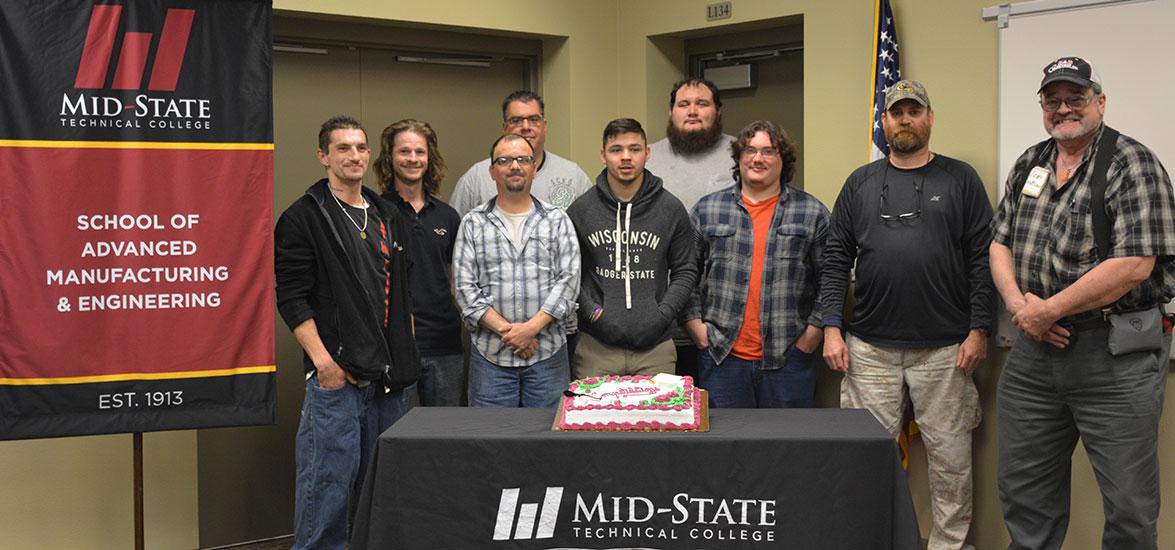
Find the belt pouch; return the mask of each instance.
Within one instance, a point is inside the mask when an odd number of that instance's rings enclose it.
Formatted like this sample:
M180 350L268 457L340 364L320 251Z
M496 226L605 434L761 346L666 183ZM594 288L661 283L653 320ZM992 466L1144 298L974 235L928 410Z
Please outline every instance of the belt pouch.
M1108 347L1111 354L1117 356L1140 351L1152 351L1161 349L1163 332L1163 316L1160 308L1156 306L1148 309L1138 311L1114 313L1107 316L1110 324L1108 340Z

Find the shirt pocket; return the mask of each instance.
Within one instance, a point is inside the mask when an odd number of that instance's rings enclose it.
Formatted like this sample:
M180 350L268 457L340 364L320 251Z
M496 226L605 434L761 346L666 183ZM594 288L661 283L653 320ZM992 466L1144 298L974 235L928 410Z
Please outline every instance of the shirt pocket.
M802 258L806 256L810 242L811 228L798 224L782 224L775 229L775 257L780 258Z
M737 239L736 237L737 229L734 225L721 224L708 227L705 230L705 236L709 250L709 254L710 259L733 256L739 253Z
M545 277L549 275L555 268L556 260L554 245L550 238L533 235L526 241L526 246L523 252L528 273L538 273Z
M1097 247L1092 231L1092 216L1088 201L1077 200L1071 201L1064 208L1063 215L1058 217L1053 226L1053 238L1051 242L1055 260L1053 269L1066 284L1071 283L1097 264Z

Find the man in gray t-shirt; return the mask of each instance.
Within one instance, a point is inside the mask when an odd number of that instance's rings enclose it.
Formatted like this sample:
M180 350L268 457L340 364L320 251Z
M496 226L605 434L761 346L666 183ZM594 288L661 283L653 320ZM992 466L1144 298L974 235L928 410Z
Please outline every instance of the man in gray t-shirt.
M736 168L731 153L733 137L722 132L721 115L721 101L717 87L707 80L691 78L676 83L670 93L670 109L665 138L650 145L647 169L663 179L664 188L677 197L689 212L703 196L735 185L733 172ZM682 329L676 328L673 335L677 353L677 374L698 377L698 350Z
M647 165L649 170L663 178L665 188L682 201L687 210L692 209L699 199L708 194L734 185L733 171L735 167L731 155L731 144L735 138L722 132L721 103L718 90L713 83L702 79L686 79L676 84L670 94L670 109L665 138L650 145L650 158Z
M594 184L576 163L544 150L547 127L544 104L541 96L529 91L517 91L504 98L502 135L516 134L525 138L535 151L535 164L536 170L531 191L534 196L565 210L574 200ZM497 195L496 185L489 175L490 159L484 159L471 167L457 182L449 202L462 216Z

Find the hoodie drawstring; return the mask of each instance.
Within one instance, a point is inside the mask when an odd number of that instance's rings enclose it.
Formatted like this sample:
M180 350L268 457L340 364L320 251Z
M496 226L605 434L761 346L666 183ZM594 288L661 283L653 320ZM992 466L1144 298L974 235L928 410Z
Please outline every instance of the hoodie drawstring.
M624 268L623 275L625 283L625 289L626 309L632 309L631 283L630 256L630 245L628 241L624 236L631 230L631 217L632 203L628 203L625 213L624 227L622 231L620 216L623 204L617 201L615 239L614 238L615 248L615 270L621 273L620 245L623 240L624 245Z
M614 240L615 248L614 252L615 266L614 268L616 272L620 272L621 267L620 260L620 254L621 220L621 204L617 201L616 218L616 224L614 236Z
M625 279L626 301L626 309L632 309L631 279L630 258L630 238L625 238ZM631 236L631 219L632 203L627 203L625 222L625 232Z

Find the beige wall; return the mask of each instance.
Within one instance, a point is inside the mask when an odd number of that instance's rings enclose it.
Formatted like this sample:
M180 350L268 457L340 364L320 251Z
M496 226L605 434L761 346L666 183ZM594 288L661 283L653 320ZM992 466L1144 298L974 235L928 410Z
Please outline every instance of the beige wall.
M133 444L130 434L71 438L0 442L0 546L9 549L133 549L134 535L133 510ZM197 544L196 431L179 431L144 434L144 473L145 539L148 548L194 548Z
M848 171L866 160L871 12L871 0L739 0L733 3L734 18L711 25L704 21L705 0L530 0L413 2L377 0L329 1L275 0L278 11L376 19L426 28L517 33L543 39L542 91L547 100L550 122L549 148L569 155L592 173L598 165L598 132L603 122L621 114L641 119L650 128L662 128L667 114L663 97L670 84L683 75L682 39L698 30L801 15L805 29L804 92L805 189L831 205ZM56 440L0 443L0 529L7 548L125 548L130 540L130 440L127 435ZM996 24L979 20L979 11L994 0L894 0L905 76L921 80L928 85L936 113L933 149L972 163L992 194L1001 176L996 171ZM195 438L193 431L147 435L148 547L183 548L196 545ZM972 540L982 549L1007 545L995 490L994 389L1003 352L998 350L976 376L984 402L985 421L976 436L976 516ZM1102 520L1096 487L1081 456L1075 462L1074 511L1068 549L1096 548ZM924 464L917 454L911 475L924 530L927 523ZM1162 540L1175 541L1175 513L1169 505L1160 520ZM834 403L836 376L823 374L820 394L823 404ZM1175 447L1167 428L1160 443L1167 458ZM1171 468L1167 468L1166 501L1172 501Z
M618 54L617 27L618 0L509 0L494 2L475 0L453 0L432 2L372 0L335 1L305 0L275 0L274 9L290 13L327 14L342 16L379 19L411 25L456 30L498 31L541 38L544 43L541 80L549 124L547 147L582 164L590 174L598 164L598 131L616 114L619 92L613 81Z

